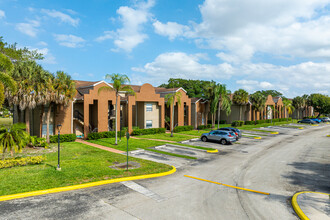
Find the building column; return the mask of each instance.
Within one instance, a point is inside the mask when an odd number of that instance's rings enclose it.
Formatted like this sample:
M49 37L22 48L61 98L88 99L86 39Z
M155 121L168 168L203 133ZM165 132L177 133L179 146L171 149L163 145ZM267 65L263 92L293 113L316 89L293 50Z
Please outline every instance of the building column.
M98 99L98 122L97 126L98 128L98 132L101 132L108 131L108 100L102 99Z
M163 128L165 128L165 103L159 104L160 106L161 113L161 117L160 118L161 122L160 126Z
M132 116L133 112L133 105L135 101L134 100L133 101L134 97L130 96L128 98L127 109L128 118L127 116L128 127L128 133L131 134L133 130L132 128L133 122L133 114Z
M88 139L87 138L89 131L89 104L86 99L84 102L84 139Z
M184 124L184 103L181 103L180 107L177 103L178 107L178 113L177 111L178 117L178 126L183 126Z
M188 125L191 125L191 102L190 105L187 105L188 111Z

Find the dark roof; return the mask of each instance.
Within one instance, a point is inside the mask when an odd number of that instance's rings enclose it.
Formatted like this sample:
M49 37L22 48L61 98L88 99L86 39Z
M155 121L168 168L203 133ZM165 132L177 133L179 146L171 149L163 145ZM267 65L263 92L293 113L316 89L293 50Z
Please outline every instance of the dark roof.
M100 81L86 81L74 80L77 89L81 87L91 86Z
M86 81L74 80L76 87L77 93L75 97L76 101L77 100L83 99L83 95L89 93L89 91L95 83L100 82L98 81Z
M193 97L195 98L191 98L191 102L194 103L195 103L203 98L199 98Z

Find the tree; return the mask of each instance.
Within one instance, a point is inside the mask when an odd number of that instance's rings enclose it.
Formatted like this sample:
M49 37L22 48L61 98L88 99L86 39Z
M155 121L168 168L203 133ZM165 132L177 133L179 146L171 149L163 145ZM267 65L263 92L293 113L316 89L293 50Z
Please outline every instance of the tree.
M5 153L7 149L10 151L12 157L14 156L14 152L20 152L26 145L28 141L29 137L29 136L25 131L25 124L17 123L8 128L4 127L0 128L0 151L1 151L3 155L3 160L5 157Z
M171 137L173 137L174 123L174 116L175 112L174 110L175 100L178 104L179 107L181 104L181 92L174 92L173 90L173 93L170 93L165 96L165 100L167 100L167 104L166 102L167 107L173 106L172 107L172 112L171 129Z
M204 96L205 90L204 90L210 82L215 82L213 81L195 80L191 80L176 78L170 78L167 84L162 84L158 87L171 88L177 88L181 87L187 91L187 95L190 97L197 97L199 98Z
M293 105L292 106L292 101L286 98L283 98L283 103L284 107L288 113L288 116L293 113L294 109L295 109ZM287 120L288 122L288 118L287 116Z
M250 99L252 104L252 108L255 112L255 125L257 122L257 112L261 112L260 113L264 110L265 106L265 105L267 98L262 92L258 91L250 95Z
M13 65L10 59L4 54L0 53L0 108L1 108L5 98L5 90L7 87L10 91L14 92L16 89L16 84L14 80L7 74L10 73L12 71L13 67Z
M203 95L205 99L209 100L210 104L210 111L212 124L212 128L214 128L215 120L215 114L217 107L217 105L219 101L219 93L216 93L217 86L215 82L212 81L207 84L203 90L204 90L204 95Z
M129 94L135 94L134 90L128 85L126 84L130 83L130 80L127 75L123 74L117 74L113 73L115 74L107 74L105 77L105 79L110 81L111 84L112 82L112 88L108 86L104 86L100 88L99 87L98 93L100 93L102 91L115 91L116 95L115 114L115 145L117 145L117 133L118 129L117 124L117 117L118 113L117 110L119 93L122 92L126 92Z
M330 114L330 98L329 96L316 93L317 94L311 94L310 97L310 103L312 107L313 107L316 112L318 112L318 117L323 114Z
M275 90L262 90L261 92L265 97L269 97L267 96L270 95L273 97L283 97L283 94L282 93Z
M225 84L219 84L218 83L216 92L220 93L219 94L218 107L218 130L220 127L220 114L221 110L223 110L225 111L227 116L231 113L231 107L232 103L230 97L231 91L227 89Z
M240 110L239 117L241 121L241 117L242 105L244 105L248 104L249 99L249 95L248 92L242 89L238 89L240 90L235 91L233 95L233 102L238 105L240 106Z
M297 111L297 118L299 121L299 112L304 105L304 99L302 97L298 96L297 95L294 99L293 97L292 104Z

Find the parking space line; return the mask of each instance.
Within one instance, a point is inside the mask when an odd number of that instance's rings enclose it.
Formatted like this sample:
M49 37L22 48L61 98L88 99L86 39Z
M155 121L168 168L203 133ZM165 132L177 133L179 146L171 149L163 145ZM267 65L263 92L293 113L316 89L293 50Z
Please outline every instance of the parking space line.
M196 177L185 175L183 176L188 177L190 178L199 180L212 183L219 185L221 185L237 189L253 192L262 194L266 195L270 195L270 193L263 192L249 189L244 188L230 185L217 182L204 179Z

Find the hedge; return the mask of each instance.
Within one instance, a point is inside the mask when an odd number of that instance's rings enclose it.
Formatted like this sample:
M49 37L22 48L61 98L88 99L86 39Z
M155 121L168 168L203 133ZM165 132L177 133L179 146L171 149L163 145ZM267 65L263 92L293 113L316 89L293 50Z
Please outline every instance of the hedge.
M254 125L255 123L255 121L245 121L245 125Z
M189 131L195 129L192 127L194 126L178 126L174 128L173 131L173 132L178 133L176 132Z
M166 129L164 128L151 128L147 129L139 129L133 130L132 134L130 134L134 136L137 135L145 135L152 134L165 133Z
M115 137L115 133L117 132L114 131L108 131L104 132L97 132L89 133L87 137L88 140L95 140L103 138L113 138ZM122 135L120 136L125 136L125 132L127 131L123 130L122 131L118 131L117 134L118 136Z
M13 158L2 160L0 160L0 169L13 167L18 166L23 166L35 164L39 164L46 160L46 157L42 156L32 156L34 157L17 158Z
M74 142L76 139L77 138L75 134L64 134L60 135L60 143L67 142ZM58 141L58 135L51 135L50 138L50 143L57 143Z
M231 124L231 126L236 127L241 127L244 123L244 121L233 121Z
M207 128L211 128L213 126L210 124L206 125L200 125L196 128L199 130L203 130Z
M219 124L226 124L226 120L221 120L220 119ZM208 120L208 124L212 124L212 120ZM217 122L219 121L215 120L215 124L219 123Z

